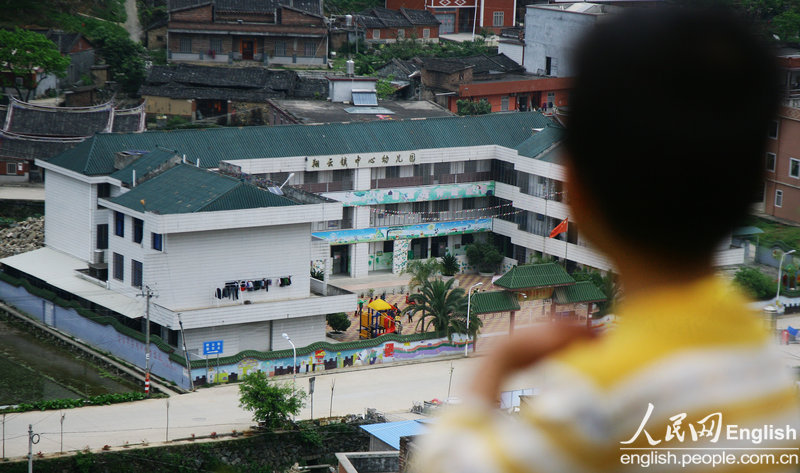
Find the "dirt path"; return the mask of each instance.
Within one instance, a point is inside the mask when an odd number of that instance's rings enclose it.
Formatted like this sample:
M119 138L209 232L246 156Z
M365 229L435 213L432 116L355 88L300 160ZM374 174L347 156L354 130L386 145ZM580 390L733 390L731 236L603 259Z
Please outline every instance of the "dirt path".
M136 0L125 0L125 9L127 18L124 24L124 27L128 32L132 40L136 42L140 42L142 35L142 29L139 21Z

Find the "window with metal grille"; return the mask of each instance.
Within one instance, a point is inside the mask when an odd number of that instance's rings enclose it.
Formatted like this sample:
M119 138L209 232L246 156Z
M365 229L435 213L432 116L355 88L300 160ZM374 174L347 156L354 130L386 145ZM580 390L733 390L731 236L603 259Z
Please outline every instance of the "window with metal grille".
M9 175L15 175L16 173L16 164L14 163L6 163L6 174Z
M428 28L424 28L422 32L422 37L425 39L429 39L430 37L430 29Z
M782 207L783 190L776 190L775 195L775 207Z
M219 53L222 52L222 39L220 38L212 38L210 41L210 47L211 51L215 53Z
M283 41L276 41L274 45L274 56L286 56L286 43Z
M191 53L192 51L192 42L191 38L180 38L180 48L179 52L184 53Z
M143 267L142 263L138 261L132 260L131 286L135 287L140 288L142 287L143 271Z
M313 42L305 42L304 45L304 56L309 57L313 57L315 56L316 48L317 45Z
M393 166L385 168L385 176L387 179L392 178L399 178L399 170L400 170L399 166Z
M123 255L117 253L113 253L113 278L121 281L124 280L124 259Z

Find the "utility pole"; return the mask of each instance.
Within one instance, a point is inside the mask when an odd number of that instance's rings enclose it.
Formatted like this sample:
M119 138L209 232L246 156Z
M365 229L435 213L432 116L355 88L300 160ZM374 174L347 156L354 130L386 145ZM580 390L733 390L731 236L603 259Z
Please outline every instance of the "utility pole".
M190 390L194 392L194 387L192 375L191 370L191 366L185 340L185 334L181 317L181 313L177 313L181 334L182 343L186 362L188 375L190 384Z
M450 398L451 389L452 377L454 369L453 366L452 361L450 364L449 374L450 372L448 387L447 400L451 399Z
M65 415L62 411L60 418L60 453L63 453L63 427Z
M168 444L169 440L169 400L167 397L166 402L166 431L165 440Z
M146 311L145 356L145 394L149 396L150 390L150 300L154 297L158 297L149 286L145 285L142 289L142 293L138 296L145 297L146 301Z
M332 379L331 388L330 406L329 413L329 417L332 417L332 409L334 393L335 383L335 378Z
M33 444L38 444L40 439L39 434L34 434L32 428L32 424L29 424L29 428L28 432L29 440L28 444L29 448L28 457L28 473L32 473L33 471L32 462L33 458L32 449Z

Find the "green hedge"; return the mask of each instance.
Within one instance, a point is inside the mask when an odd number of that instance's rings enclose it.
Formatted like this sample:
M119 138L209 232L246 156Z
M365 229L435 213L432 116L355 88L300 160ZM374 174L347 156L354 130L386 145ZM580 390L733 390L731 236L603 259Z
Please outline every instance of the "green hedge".
M96 405L108 405L118 403L129 402L147 399L149 396L142 392L131 392L127 393L112 393L93 396L86 399L67 399L45 400L32 403L22 403L12 408L2 410L2 412L23 412L37 410L55 410L66 409ZM163 397L163 395L153 395L152 397Z

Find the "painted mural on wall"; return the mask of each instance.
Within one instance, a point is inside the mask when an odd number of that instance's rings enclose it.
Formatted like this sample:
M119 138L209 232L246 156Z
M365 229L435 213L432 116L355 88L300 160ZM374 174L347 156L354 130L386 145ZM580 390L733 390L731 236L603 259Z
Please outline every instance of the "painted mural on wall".
M356 206L389 204L424 201L471 198L476 197L482 197L495 194L495 181L481 181L483 182L452 184L445 184L428 186L387 189L379 189L356 191L337 192L325 194L329 198L342 202L344 206Z
M415 238L430 237L492 231L492 218L486 218L476 219L398 226L318 232L311 233L316 238L326 240L332 245Z
M393 252L392 271L395 274L401 274L406 269L408 262L408 253L410 245L410 240L406 239L394 240Z
M465 338L457 333L452 340L440 338L408 342L387 341L373 347L347 350L319 349L303 356L297 356L297 373L317 372L339 368L358 366L378 365L400 361L415 360L453 354L463 353ZM236 382L249 373L260 371L272 376L292 374L293 357L289 357L271 360L262 360L252 357L246 357L238 362L216 366L212 358L207 367L192 368L191 372L196 386L211 382L218 383ZM472 339L468 343L472 346Z

